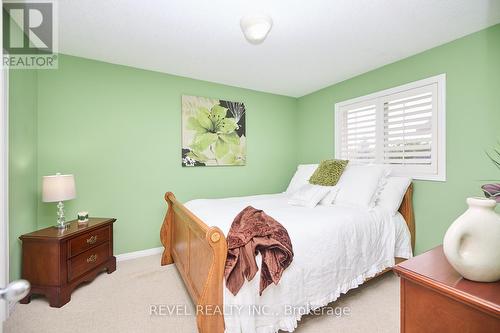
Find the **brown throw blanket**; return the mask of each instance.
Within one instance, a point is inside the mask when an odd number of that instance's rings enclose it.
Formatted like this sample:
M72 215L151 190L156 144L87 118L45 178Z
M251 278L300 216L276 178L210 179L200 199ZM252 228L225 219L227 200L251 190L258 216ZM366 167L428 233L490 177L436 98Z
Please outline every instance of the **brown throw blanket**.
M242 286L245 278L249 281L252 280L258 270L255 258L257 251L261 253L262 259L260 285L259 295L261 295L265 288L272 283L278 284L284 270L289 266L293 258L293 251L291 241L285 228L279 223L261 210L248 206L235 217L227 237L228 251L225 267L225 273L226 287L231 291L233 295L236 295Z

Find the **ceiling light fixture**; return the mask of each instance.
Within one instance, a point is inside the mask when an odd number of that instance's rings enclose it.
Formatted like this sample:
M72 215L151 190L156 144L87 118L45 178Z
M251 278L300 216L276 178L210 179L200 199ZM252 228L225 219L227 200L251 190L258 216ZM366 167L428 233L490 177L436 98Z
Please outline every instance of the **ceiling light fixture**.
M264 15L249 15L241 18L240 23L241 28L245 37L250 43L255 44L259 44L263 42L267 36L272 27L273 22L270 16Z

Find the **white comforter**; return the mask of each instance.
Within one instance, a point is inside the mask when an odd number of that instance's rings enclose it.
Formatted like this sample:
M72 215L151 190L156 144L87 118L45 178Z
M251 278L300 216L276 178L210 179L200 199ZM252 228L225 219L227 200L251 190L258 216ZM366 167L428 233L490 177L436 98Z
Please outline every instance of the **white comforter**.
M249 205L263 210L283 225L287 230L291 239L294 252L293 262L284 272L278 285L271 285L259 296L259 273L250 282L246 282L235 297L224 287L224 302L226 333L274 333L281 329L290 332L296 328L297 322L303 314L334 301L343 293L362 284L365 279L394 264L394 256L406 258L411 257L410 235L401 215L392 216L388 213L376 208L370 211L339 206L307 208L288 205L286 193L245 197L239 197L223 199L203 199L190 201L184 205L209 225L217 226L227 234L234 218L242 209ZM260 255L256 261L260 266Z

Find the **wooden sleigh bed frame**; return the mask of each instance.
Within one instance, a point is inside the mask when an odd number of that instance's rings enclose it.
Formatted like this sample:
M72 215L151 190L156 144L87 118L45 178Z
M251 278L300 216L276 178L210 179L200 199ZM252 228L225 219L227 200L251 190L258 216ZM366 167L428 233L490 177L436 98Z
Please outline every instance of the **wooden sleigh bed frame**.
M165 265L175 263L195 306L197 326L200 333L224 333L223 302L223 289L224 269L227 251L227 245L225 235L219 228L207 225L177 200L172 192L165 193L165 199L168 204L168 209L160 233L161 242L165 248L161 260L161 265ZM406 222L411 235L412 250L414 250L415 240L415 224L412 200L413 190L412 183L405 194L399 210ZM403 258L396 258L396 263L403 262ZM377 275L378 276L392 269L389 268Z

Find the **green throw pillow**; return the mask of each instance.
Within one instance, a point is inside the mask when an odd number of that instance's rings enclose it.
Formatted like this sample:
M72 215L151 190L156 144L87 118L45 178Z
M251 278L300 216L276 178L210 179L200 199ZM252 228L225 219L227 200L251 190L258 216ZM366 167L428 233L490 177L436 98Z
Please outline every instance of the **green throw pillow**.
M347 160L337 160L326 160L322 161L309 180L309 183L317 185L332 186L336 185L349 161Z

